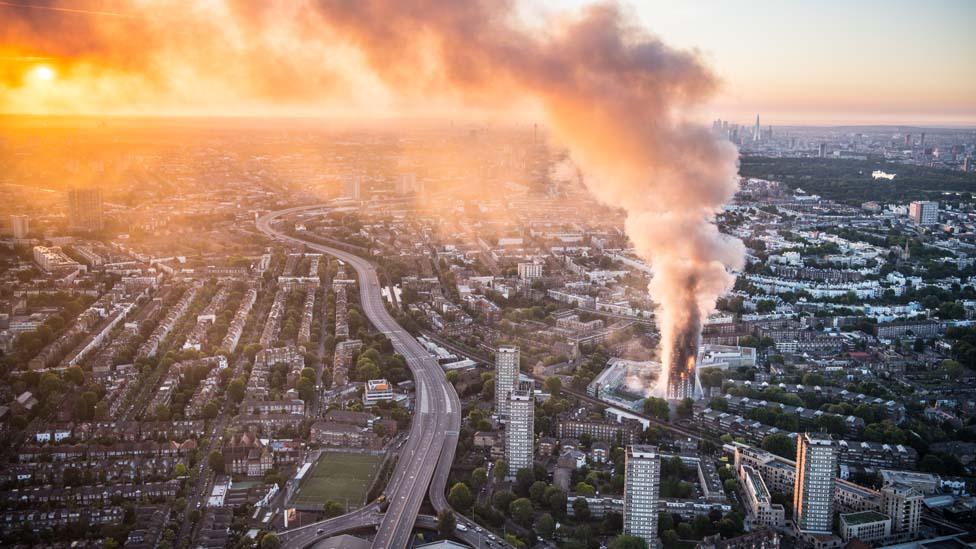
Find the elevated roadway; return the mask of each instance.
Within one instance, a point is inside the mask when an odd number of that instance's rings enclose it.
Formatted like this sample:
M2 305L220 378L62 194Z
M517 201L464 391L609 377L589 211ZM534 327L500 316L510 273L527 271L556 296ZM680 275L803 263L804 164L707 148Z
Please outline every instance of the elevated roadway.
M424 498L429 488L431 504L438 511L449 508L444 493L457 444L461 410L459 399L452 385L446 380L443 370L420 343L398 324L385 308L375 268L364 258L347 251L288 235L276 225L281 218L298 213L323 209L322 205L291 208L270 213L258 219L255 225L263 234L285 243L300 246L335 257L354 268L359 278L359 292L363 311L375 328L390 339L396 352L404 357L413 375L416 389L415 408L407 442L402 449L386 492L388 507L385 513L379 514L378 510L359 511L282 533L281 538L286 547L306 548L319 540L341 532L378 524L373 548L396 548L407 547Z

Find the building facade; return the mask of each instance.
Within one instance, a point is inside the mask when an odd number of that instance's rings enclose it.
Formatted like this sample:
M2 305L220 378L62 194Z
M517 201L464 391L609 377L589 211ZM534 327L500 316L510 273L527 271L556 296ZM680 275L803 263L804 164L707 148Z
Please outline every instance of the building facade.
M908 484L900 483L892 483L883 487L881 491L882 498L881 511L891 519L890 530L892 535L901 540L913 539L918 536L922 507L924 497L920 492Z
M10 215L13 237L16 239L21 239L26 238L29 232L29 217L26 215Z
M365 406L369 407L373 406L382 401L386 401L393 400L393 392L392 385L385 379L373 379L366 382L363 398L363 402Z
M509 395L516 387L519 375L520 353L518 347L501 347L496 351L495 391L496 411L501 421L507 421L508 415Z
M910 203L909 211L909 215L913 223L920 225L930 225L938 223L938 217L939 203L931 201L914 201Z
M794 487L794 508L796 527L800 532L814 534L828 534L832 532L834 485L837 468L837 448L835 442L827 438L817 438L807 432L797 437L797 449L796 472Z
M844 514L840 514L840 531L841 537L846 543L856 539L866 543L875 543L887 540L891 532L891 519L885 515L874 511L863 511L863 512Z
M625 460L624 517L623 534L642 538L650 545L657 545L657 531L658 521L661 459L656 446L647 445L632 445L627 447Z
M69 220L71 227L89 231L99 231L104 227L102 194L101 190L93 188L72 189L68 194L69 208Z
M509 476L514 478L518 471L525 468L532 468L533 464L534 440L534 400L531 390L527 388L520 388L510 392L507 404L509 415L505 430L506 438L506 458L509 468Z

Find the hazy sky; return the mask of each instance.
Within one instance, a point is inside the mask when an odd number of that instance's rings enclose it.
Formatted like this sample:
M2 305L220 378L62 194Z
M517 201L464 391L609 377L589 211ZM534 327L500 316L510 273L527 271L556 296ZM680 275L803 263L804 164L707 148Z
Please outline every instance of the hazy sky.
M0 113L69 114L241 114L359 115L365 107L373 114L424 114L429 106L415 98L406 99L363 69L363 57L347 44L339 44L292 2L275 3L217 0L188 3L177 0L64 0L58 1L0 0ZM676 48L697 50L704 62L722 81L712 100L696 111L703 120L718 117L749 124L759 112L764 123L894 123L976 125L976 2L970 0L913 2L903 0L842 2L837 0L797 1L697 1L642 0L622 3L634 21ZM524 0L519 11L536 24L561 11L575 11L590 3L585 0ZM439 102L440 113L464 111L469 106Z
M723 89L707 112L737 121L751 121L757 112L772 123L914 122L976 125L976 2L965 0L934 0L923 2L900 0L817 1L729 0L678 2L663 0L642 0L628 4L645 26L675 47L699 49L707 63L724 81ZM569 8L587 3L582 0L559 0Z

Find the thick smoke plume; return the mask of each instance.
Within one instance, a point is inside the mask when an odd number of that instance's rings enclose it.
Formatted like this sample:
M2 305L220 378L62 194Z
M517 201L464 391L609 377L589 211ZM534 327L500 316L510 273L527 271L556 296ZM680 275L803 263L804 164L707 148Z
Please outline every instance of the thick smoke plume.
M0 105L37 105L41 92L51 95L41 105L71 110L72 105L86 103L96 110L130 102L138 112L166 112L183 106L204 111L225 104L245 113L272 113L281 105L361 104L365 100L386 114L427 105L434 114L460 103L470 110L505 116L541 111L554 138L567 148L596 199L627 212L626 230L639 254L651 264L655 273L649 291L659 306L657 319L662 335L661 359L664 373L676 358L676 343L698 342L701 321L733 281L728 269L740 267L744 256L741 242L720 235L712 219L735 192L736 150L701 126L686 122L685 114L712 95L717 82L694 53L672 49L639 27L614 4L593 5L574 15L553 16L531 26L514 2L501 0L310 0L308 4L216 0L189 8L173 0L126 2L96 2L45 3L43 9L4 8L0 15L0 51L9 61L0 64ZM49 56L65 78L43 90L22 79L23 65L36 57ZM372 114L359 109L351 115Z
M620 10L611 4L588 7L578 18L559 21L543 31L519 29L509 4L500 2L453 2L385 0L350 2L324 0L317 5L324 22L364 52L372 68L394 86L446 87L468 98L496 103L507 98L529 98L540 105L557 140L566 145L585 173L588 187L599 200L627 211L626 230L638 253L654 267L651 296L659 305L662 373L697 349L702 318L712 310L716 300L734 282L728 268L740 268L745 254L742 243L719 233L712 218L736 191L737 153L731 144L715 138L710 132L681 118L686 110L710 96L717 82L693 54L672 49L641 29L628 24ZM665 394L666 373L656 392Z

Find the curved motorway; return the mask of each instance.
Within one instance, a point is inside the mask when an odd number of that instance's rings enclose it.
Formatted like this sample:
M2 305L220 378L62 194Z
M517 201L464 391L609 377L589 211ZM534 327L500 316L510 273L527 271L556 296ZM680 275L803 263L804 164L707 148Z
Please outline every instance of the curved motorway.
M449 508L444 493L455 452L460 424L460 402L452 385L447 382L443 370L431 356L407 331L400 327L385 308L376 271L366 259L342 250L293 237L283 233L275 225L281 217L304 211L323 209L322 205L298 207L272 212L258 219L256 225L260 231L271 238L294 245L303 245L310 249L336 257L353 267L358 275L362 309L376 329L382 331L391 341L396 351L404 357L413 375L416 387L415 409L407 443L402 449L386 492L389 507L379 518L375 509L366 512L362 510L283 533L282 538L286 547L305 548L323 538L348 530L379 524L373 548L407 547L426 492L430 487L430 500L437 511Z

